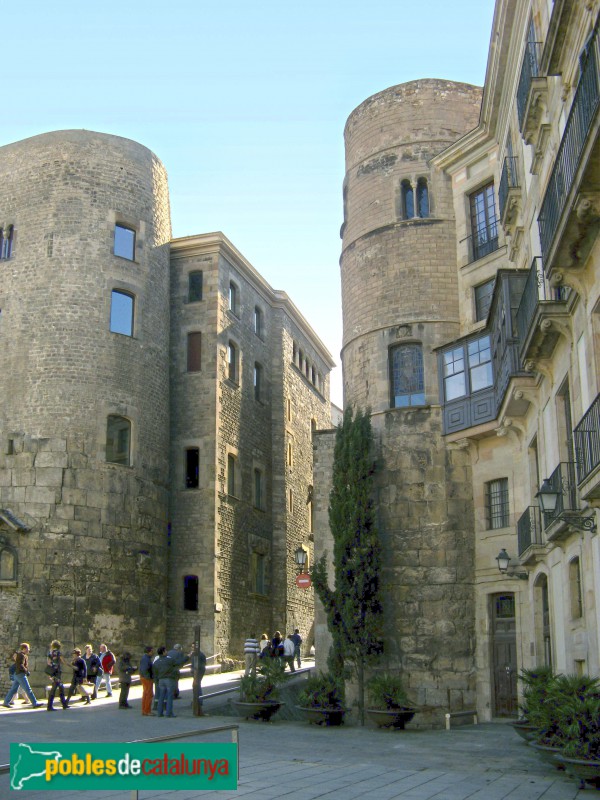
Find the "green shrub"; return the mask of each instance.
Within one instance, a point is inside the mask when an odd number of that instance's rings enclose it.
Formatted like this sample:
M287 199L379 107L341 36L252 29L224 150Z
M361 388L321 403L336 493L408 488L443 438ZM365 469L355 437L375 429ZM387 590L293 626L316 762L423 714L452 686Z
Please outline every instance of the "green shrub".
M285 678L284 677L285 663L279 658L264 658L259 664L257 670L257 675L251 675L242 677L240 683L240 700L243 702L264 702L270 700L277 700L279 693L279 687Z
M338 678L330 673L325 673L321 672L316 675L310 675L298 697L298 704L303 707L311 708L336 709L343 707L344 694L343 693L343 685Z
M369 699L373 707L380 709L400 708L407 707L408 700L400 674L383 673L379 673L372 676L367 684L367 691Z

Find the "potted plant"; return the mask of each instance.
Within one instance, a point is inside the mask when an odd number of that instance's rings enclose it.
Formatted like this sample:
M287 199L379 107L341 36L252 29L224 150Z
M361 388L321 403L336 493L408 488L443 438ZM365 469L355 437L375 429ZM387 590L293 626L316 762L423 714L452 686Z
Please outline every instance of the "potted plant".
M523 701L520 707L521 715L520 719L512 723L513 728L524 740L529 740L535 737L540 720L538 716L546 698L549 685L554 678L554 674L551 667L541 666L531 669L522 668L519 677L524 686L523 693Z
M268 722L283 704L278 700L279 688L284 679L284 672L285 666L281 659L268 659L262 660L257 670L258 674L241 677L239 700L235 704L241 715L247 718L259 719Z
M347 709L343 707L344 695L343 680L330 673L321 673L309 676L303 689L299 694L297 707L304 711L310 723L323 724L330 726L338 726L343 724L343 719Z
M377 673L367 682L367 692L371 705L367 710L367 715L377 726L403 730L406 723L413 719L416 710L409 705L405 689L400 675L388 673Z
M580 685L579 690L564 698L560 704L560 711L557 725L560 744L560 754L554 757L563 763L567 772L600 788L600 695L598 691L598 680L584 677L572 678L573 685L578 678Z

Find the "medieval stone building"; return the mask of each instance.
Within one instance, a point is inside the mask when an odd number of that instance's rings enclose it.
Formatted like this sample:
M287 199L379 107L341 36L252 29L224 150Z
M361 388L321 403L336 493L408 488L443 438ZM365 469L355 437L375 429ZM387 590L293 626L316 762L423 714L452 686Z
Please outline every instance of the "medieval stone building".
M423 80L397 86L369 98L350 115L345 130L346 168L341 266L344 328L343 352L345 403L370 408L377 445L376 501L384 554L385 654L381 666L403 670L411 699L429 713L425 720L439 723L443 711L476 709L483 718L517 714L517 670L544 662L563 672L599 672L599 553L596 526L600 471L598 306L600 301L600 202L598 191L600 82L599 3L568 0L497 0L484 90L445 81ZM330 435L317 436L315 468L323 482L317 502L318 548L331 550L324 510L332 452ZM321 615L317 618L317 652L325 655L328 641ZM554 511L539 511L540 488L556 502Z
M84 131L63 131L42 135L0 148L0 638L8 645L27 639L39 655L54 636L71 646L89 640L137 650L145 643L190 642L198 624L206 654L239 654L248 631L297 626L308 632L312 619L312 595L296 588L293 553L301 541L311 551L312 435L316 428L330 427L329 353L285 293L273 290L221 233L172 240L166 171L154 154L139 144L118 137Z

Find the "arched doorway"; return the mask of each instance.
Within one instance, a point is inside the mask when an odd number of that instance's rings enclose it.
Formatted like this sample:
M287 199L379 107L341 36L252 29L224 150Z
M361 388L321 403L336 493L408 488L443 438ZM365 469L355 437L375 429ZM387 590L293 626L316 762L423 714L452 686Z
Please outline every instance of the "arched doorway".
M491 659L493 715L497 717L511 717L517 715L517 673L515 599L514 593L493 594L490 598L491 641Z

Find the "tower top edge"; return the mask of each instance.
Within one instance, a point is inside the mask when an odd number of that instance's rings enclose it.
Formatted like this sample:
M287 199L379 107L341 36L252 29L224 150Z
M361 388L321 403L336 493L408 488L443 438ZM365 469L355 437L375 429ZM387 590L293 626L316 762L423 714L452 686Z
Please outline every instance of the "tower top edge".
M44 132L12 142L0 146L0 155L6 150L23 146L36 146L69 144L83 146L96 142L127 150L134 150L139 153L145 152L155 159L160 162L160 158L146 146L132 139L114 134L94 131L86 129L64 129Z

